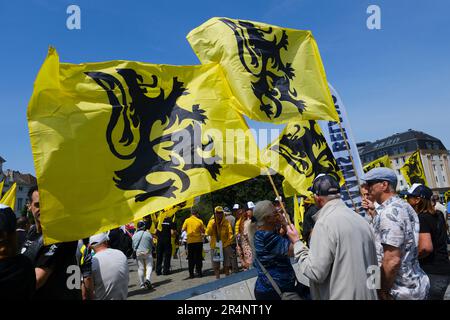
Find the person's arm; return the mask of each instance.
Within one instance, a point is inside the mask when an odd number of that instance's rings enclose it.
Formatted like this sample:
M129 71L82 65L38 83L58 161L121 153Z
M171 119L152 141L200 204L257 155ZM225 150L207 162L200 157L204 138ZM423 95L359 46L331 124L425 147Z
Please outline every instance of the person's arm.
M427 256L433 252L433 245L431 235L433 228L434 219L430 214L424 213L426 214L419 214L419 221L420 229L419 233L418 254L419 258L423 258ZM439 214L441 213L436 213Z
M384 244L383 246L384 250L384 254L381 266L381 289L379 293L381 299L391 299L390 293L390 289L391 289L397 276L398 271L401 265L401 250L393 246Z
M210 220L208 223L205 233L207 234L205 235L212 235L212 231L214 228L215 227L214 220Z
M83 284L81 288L82 290L82 299L85 300L92 300L93 298L93 282L92 277L86 277L84 278L83 279Z
M381 243L383 247L384 254L381 263L381 290L378 291L380 299L392 299L390 291L397 276L401 263L401 248L405 240L404 229L405 229L403 220L399 218L400 214L397 208L393 208L388 211L384 211L382 215L376 216L379 220L381 239Z
M36 281L36 289L39 289L45 284L52 273L52 269L43 267L37 267L36 269L35 267Z
M311 251L303 244L295 227L292 224L287 227L287 234L293 245L293 251L295 259L298 263L297 265L300 272L305 275L309 279L318 283L322 283L328 276L334 260L335 247L335 243L331 240L329 231L321 224L316 224L314 233L311 239Z
M419 233L419 235L418 254L419 258L424 258L433 252L433 245L431 235L430 233Z

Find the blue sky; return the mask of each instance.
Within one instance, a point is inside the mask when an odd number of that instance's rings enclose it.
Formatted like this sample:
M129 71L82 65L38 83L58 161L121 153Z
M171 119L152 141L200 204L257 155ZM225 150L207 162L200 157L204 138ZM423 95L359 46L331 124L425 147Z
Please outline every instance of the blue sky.
M318 43L329 82L337 89L346 106L356 141L375 140L411 128L423 131L441 139L446 147L450 148L449 110L450 104L450 0L421 1L413 0L340 0L328 1L324 0L194 1L160 1L72 0L31 0L27 1L0 1L0 30L2 71L0 77L0 156L8 160L3 167L34 173L26 116L26 110L35 77L46 55L49 44L56 47L62 61L76 63L119 59L171 64L197 64L198 61L185 38L189 31L213 16L223 16L258 21L298 29L311 29ZM81 30L67 30L66 25L66 9L71 3L81 7ZM371 3L381 7L381 30L370 30L366 28L367 8ZM257 128L263 125L251 123Z

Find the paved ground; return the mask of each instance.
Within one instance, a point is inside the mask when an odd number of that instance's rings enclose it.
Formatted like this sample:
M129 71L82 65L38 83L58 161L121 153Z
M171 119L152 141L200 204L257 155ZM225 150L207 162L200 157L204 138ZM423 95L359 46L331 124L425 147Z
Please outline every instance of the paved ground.
M181 249L181 259L171 259L171 265L172 271L170 275L164 276L166 275L157 276L154 270L152 274L152 278L153 290L140 289L137 271L137 265L135 261L130 259L129 262L130 274L129 293L128 300L146 300L153 299L186 289L210 282L216 280L211 265L211 260L209 250L209 244L204 244L205 256L205 261L203 261L203 277L199 278L189 279L188 262L186 258L186 253L183 247Z

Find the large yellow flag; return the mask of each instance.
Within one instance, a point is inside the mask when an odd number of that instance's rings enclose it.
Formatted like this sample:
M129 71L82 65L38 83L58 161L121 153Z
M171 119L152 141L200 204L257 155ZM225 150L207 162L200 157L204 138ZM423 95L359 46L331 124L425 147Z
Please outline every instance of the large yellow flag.
M374 168L379 167L383 167L392 168L391 166L391 162L388 155L386 155L384 156L379 158L369 163L363 167L364 172L367 172Z
M339 117L337 113L331 96L322 62L316 42L310 31L298 30L283 28L263 23L225 18L212 18L189 33L187 38L196 54L202 63L219 62L223 67L233 93L241 103L239 111L254 120L278 123L300 120L327 120L339 122Z
M4 195L1 199L0 202L1 203L9 207L14 211L15 211L16 196L17 190L17 186L15 182L10 188Z
M259 175L260 171L257 145L243 118L235 110L237 101L232 95L219 64L180 66L158 65L128 61L117 61L77 64L60 63L56 51L52 47L37 77L27 115L35 167L40 191L41 219L45 243L75 240L108 230L138 219L147 214ZM232 135L237 130L243 134Z
M288 123L278 139L266 148L263 157L265 164L283 176L286 182L283 182L283 189L292 195L292 189L299 195L308 196L312 193L308 190L312 185L312 182L318 174L323 173L334 175L341 185L345 182L344 178L337 163L322 134L320 127L316 121L305 121Z
M2 198L2 194L4 183L5 180L4 180L0 182L0 198Z
M407 159L404 165L400 169L408 185L413 185L414 183L418 183L427 186L427 183L423 166L421 159L419 150L417 150Z

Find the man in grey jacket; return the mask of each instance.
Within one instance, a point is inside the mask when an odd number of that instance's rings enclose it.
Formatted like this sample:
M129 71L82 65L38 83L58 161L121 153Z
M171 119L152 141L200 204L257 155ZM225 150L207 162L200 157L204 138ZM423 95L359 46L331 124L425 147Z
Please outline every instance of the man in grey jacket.
M377 269L377 258L373 231L365 220L359 215L347 207L340 197L340 185L332 176L321 174L314 180L312 189L316 204L320 209L314 217L316 221L311 236L309 249L299 240L299 236L293 225L288 226L287 235L294 244L294 254L300 272L310 280L311 297L315 300L373 300L377 300L376 287L371 279L372 271Z

